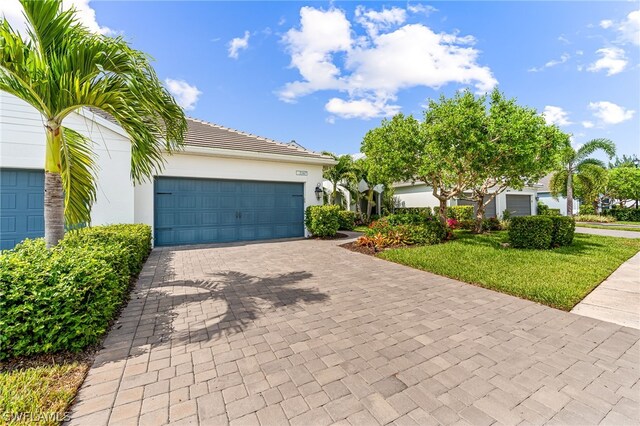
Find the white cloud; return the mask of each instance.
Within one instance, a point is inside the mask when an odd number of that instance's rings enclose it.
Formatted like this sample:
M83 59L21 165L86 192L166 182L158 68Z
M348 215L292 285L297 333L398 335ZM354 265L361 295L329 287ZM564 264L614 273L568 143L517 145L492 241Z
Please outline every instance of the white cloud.
M376 37L379 31L388 29L394 26L402 24L406 21L406 10L396 7L389 9L383 9L379 11L368 9L362 6L358 6L355 11L356 21L366 29L370 37Z
M391 116L400 112L400 106L396 105L390 105L386 104L385 100L375 100L363 99L346 101L339 98L331 98L325 106L327 111L343 118L354 118L369 119L382 116Z
M186 110L193 110L202 92L195 86L190 84L183 80L175 80L170 78L166 78L165 83L169 92L173 95L179 105Z
M632 118L635 112L635 111L627 109L611 102L605 101L598 102L591 102L588 107L593 111L593 115L603 124L619 124Z
M600 21L599 26L604 29L607 29L613 26L613 21L608 19L606 20L604 20Z
M598 72L603 70L607 70L607 76L614 75L623 71L627 67L628 62L623 49L615 47L597 49L596 53L602 57L590 65L586 70L593 72Z
M560 126L566 126L572 124L568 118L568 113L560 107L554 106L545 106L543 113L543 115L548 124L554 124Z
M629 13L624 21L623 20L617 28L617 30L619 33L622 40L636 45L640 45L640 10L636 10Z
M636 45L640 45L640 10L636 10L629 13L623 20L619 21L609 20L611 19L602 20L599 25L605 29L613 29L618 35L617 42L623 44L630 43Z
M117 32L105 26L100 26L97 21L95 12L90 5L90 0L63 0L63 8L68 9L72 7L76 7L76 16L80 23L86 27L92 32L107 35L112 35L117 33ZM23 14L23 10L18 0L3 0L0 4L0 15L4 16L13 28L22 34L26 34L26 23Z
M405 24L406 13L397 7L375 11L359 7L356 12L356 22L365 29L366 35L358 36L342 10L333 8L326 11L307 6L300 9L300 27L290 29L282 39L291 57L291 67L297 69L302 76L301 80L287 83L278 93L281 100L293 102L299 97L321 90L336 90L347 94L348 99L333 98L325 106L329 112L348 118L368 118L393 114L399 110L398 106L388 104L396 99L397 91L411 87L424 86L436 89L450 83L474 85L479 92L486 92L498 84L490 69L477 63L480 51L470 46L476 40L471 36L460 36L456 33L436 33L423 24Z
M570 54L566 53L563 53L559 59L550 60L542 66L540 67L534 67L529 69L528 71L531 72L539 72L544 71L544 69L550 68L565 63L571 58Z
M591 121L584 121L581 123L584 128L592 128L594 127L594 123Z
M416 14L420 13L429 16L430 14L438 11L439 10L430 5L418 4L410 4L407 6L407 10L412 13Z
M558 37L558 41L562 42L563 44L567 44L567 45L571 44L570 40L563 35L561 35Z
M228 48L228 56L234 59L238 59L240 51L248 48L250 35L249 31L245 31L244 36L240 37L233 38L229 43Z

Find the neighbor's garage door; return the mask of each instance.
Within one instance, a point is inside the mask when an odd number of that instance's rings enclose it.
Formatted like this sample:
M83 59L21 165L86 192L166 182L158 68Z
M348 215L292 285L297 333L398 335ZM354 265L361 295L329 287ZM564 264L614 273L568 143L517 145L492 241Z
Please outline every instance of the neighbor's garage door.
M484 217L487 218L496 218L496 203L494 197L485 208ZM457 205L470 205L474 206L474 216L477 210L475 202L463 199L458 199ZM484 197L485 202L488 197Z
M44 236L44 175L43 171L15 169L0 169L0 250L10 249L26 238L36 238Z
M304 237L304 188L302 183L267 182L158 177L155 182L155 244L159 246L204 243L211 243L296 237Z
M528 195L519 195L507 194L506 197L507 210L511 213L512 216L524 216L531 215L531 197Z

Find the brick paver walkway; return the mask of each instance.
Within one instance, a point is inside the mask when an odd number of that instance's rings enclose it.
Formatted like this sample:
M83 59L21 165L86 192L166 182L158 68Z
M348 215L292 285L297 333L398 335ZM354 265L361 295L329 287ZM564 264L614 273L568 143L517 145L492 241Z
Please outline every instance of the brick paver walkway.
M72 412L71 424L161 424L168 423L265 425L366 424L509 424L638 424L640 420L640 331L565 312L345 250L332 241L303 240L246 245L154 250L143 271L132 299L107 339L84 384Z

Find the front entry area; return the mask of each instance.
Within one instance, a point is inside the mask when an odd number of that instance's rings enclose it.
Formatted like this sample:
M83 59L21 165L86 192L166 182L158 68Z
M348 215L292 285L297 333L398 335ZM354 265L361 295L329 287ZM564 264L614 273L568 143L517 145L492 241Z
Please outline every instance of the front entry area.
M258 240L300 237L304 236L304 183L181 178L177 177L157 177L154 184L154 212L155 246L161 246Z

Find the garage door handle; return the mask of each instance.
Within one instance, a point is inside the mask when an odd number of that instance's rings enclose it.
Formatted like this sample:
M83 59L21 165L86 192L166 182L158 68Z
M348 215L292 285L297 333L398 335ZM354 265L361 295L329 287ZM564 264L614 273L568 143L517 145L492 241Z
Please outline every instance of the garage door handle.
M170 192L158 192L155 194L160 195L172 195L172 193Z

